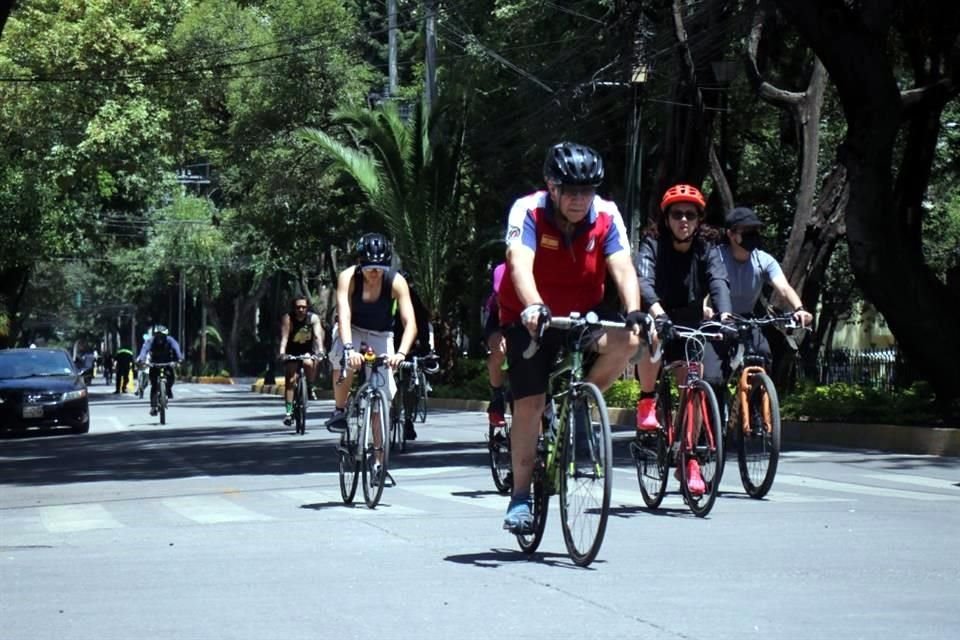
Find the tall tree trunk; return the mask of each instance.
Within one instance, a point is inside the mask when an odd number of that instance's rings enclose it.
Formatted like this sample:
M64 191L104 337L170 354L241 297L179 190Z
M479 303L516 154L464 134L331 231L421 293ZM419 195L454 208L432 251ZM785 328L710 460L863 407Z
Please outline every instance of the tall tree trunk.
M960 302L928 268L917 246L904 241L904 218L894 199L892 170L894 146L901 122L901 97L886 48L894 12L887 2L857 5L856 11L839 0L810 0L800 3L790 0L775 0L777 5L810 44L827 69L836 86L849 128L838 160L847 168L850 190L846 216L847 236L852 269L867 298L884 315L902 350L915 367L922 370L944 405L960 395L954 359L943 355L960 353L960 335L955 330L955 320L960 311Z

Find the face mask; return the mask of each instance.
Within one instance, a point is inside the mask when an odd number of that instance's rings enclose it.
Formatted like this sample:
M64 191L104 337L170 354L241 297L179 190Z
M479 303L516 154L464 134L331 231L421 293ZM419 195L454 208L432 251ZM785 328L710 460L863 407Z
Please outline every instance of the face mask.
M752 251L760 247L762 242L762 239L759 231L749 231L741 233L740 238L740 246L748 251Z

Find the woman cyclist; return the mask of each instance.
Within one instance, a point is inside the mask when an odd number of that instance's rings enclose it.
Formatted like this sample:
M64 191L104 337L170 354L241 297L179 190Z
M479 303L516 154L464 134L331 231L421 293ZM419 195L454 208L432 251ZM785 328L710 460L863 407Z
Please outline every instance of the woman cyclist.
M636 265L642 301L660 329L672 321L685 326L698 326L703 318L704 300L709 295L722 321L728 319L731 311L729 286L725 266L715 243L719 237L719 232L703 224L705 200L701 192L693 185L679 184L668 188L660 203L660 215L647 229L639 247ZM684 358L683 343L673 342L666 345L662 362L651 362L649 355L642 356L638 364L641 391L637 411L637 432L658 429L655 386L661 363L680 360ZM713 342L708 342L704 351L703 378L718 390L725 380L722 353ZM691 493L703 493L705 488L697 462L691 459L688 472Z

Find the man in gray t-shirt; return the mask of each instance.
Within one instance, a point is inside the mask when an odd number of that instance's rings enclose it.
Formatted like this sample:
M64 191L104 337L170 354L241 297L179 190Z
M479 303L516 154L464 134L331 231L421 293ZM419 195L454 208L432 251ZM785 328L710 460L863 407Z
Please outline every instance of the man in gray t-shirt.
M770 284L793 308L795 320L806 327L812 322L812 315L805 310L799 297L786 278L776 260L769 254L760 249L760 229L763 224L752 209L745 207L736 207L726 215L726 234L730 244L720 247L720 254L727 270L733 313L740 315L752 315L764 284ZM769 345L758 330L755 335L760 351L770 360Z

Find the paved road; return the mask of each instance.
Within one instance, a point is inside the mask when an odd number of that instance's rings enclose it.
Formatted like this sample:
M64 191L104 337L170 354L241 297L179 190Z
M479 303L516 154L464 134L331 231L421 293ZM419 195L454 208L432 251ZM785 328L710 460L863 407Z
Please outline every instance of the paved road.
M393 458L397 486L386 491L382 508L344 507L340 501L330 434L317 428L300 438L279 423L279 398L249 393L248 387L180 384L165 428L147 415L145 403L95 388L90 435L0 439L0 635L4 640L229 638L234 639L493 637L588 634L600 638L960 638L960 556L955 538L960 527L960 459L853 451L798 449L786 452L772 494L763 502L749 500L737 484L735 466L725 477L724 493L708 519L693 518L674 493L655 514L644 510L625 446L629 433L617 433L614 513L599 559L588 569L577 568L566 557L556 511L552 512L540 552L530 562L499 527L506 499L493 493L484 449L484 415L474 412L434 411L410 453ZM330 403L316 403L309 418L316 425L329 410Z

